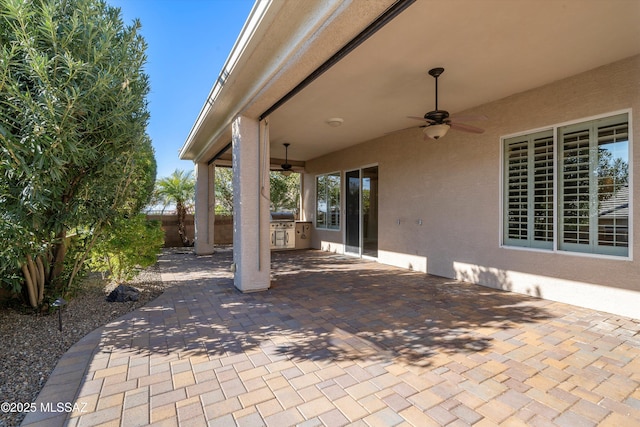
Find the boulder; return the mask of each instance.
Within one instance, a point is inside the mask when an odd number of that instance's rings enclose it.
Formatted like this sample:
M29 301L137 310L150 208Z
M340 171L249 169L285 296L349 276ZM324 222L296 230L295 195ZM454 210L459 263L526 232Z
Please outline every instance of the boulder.
M135 288L121 284L110 293L105 299L109 302L116 302L137 301L139 297L139 291Z

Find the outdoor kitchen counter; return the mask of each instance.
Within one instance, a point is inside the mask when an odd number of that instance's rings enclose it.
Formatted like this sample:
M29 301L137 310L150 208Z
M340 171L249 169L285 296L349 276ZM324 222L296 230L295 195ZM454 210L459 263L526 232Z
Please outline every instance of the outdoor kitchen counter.
M296 221L295 226L295 249L307 249L311 247L311 234L310 236L312 222L308 221Z

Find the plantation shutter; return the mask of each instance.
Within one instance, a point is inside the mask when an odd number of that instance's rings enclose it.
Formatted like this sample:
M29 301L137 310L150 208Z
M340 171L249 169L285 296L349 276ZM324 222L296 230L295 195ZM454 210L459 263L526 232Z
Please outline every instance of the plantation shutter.
M554 228L554 158L553 136L551 130L550 132L541 135L533 140L533 160L534 164L533 179L533 195L534 241L543 243L538 243L537 247L551 248L553 245L554 236L553 232Z
M562 169L560 176L561 181L560 190L560 214L561 240L560 249L579 251L587 251L586 246L590 241L590 216L592 201L590 191L590 178L591 174L590 161L590 133L588 124L581 124L560 130L560 138Z
M504 197L504 244L540 248L553 248L553 136L552 131L545 131L539 133L512 138L505 140L504 149L505 170Z
M504 217L505 229L504 234L506 243L518 245L527 246L528 238L528 144L528 140L526 137L522 139L515 139L507 140L505 144L505 172L506 181L505 186L505 212Z

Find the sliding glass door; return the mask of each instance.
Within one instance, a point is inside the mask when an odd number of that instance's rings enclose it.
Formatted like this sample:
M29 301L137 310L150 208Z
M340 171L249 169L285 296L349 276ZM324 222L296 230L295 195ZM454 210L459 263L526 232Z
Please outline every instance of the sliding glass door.
M346 172L345 177L345 209L346 213L345 230L345 252L360 256L377 257L378 253L378 166L373 166L365 168Z
M361 202L362 210L362 255L377 258L378 254L378 166L373 166L362 170L362 198Z

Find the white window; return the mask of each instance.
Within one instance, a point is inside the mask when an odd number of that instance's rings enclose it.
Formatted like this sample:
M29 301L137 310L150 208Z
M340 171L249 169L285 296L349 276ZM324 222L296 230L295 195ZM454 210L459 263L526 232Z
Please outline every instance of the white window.
M316 228L323 229L329 229L336 230L340 228L340 195L341 181L340 172L331 173L316 176Z
M503 245L620 256L629 256L629 201L630 187L629 164L630 152L628 114L609 117L555 128L530 134L503 139L503 189Z

